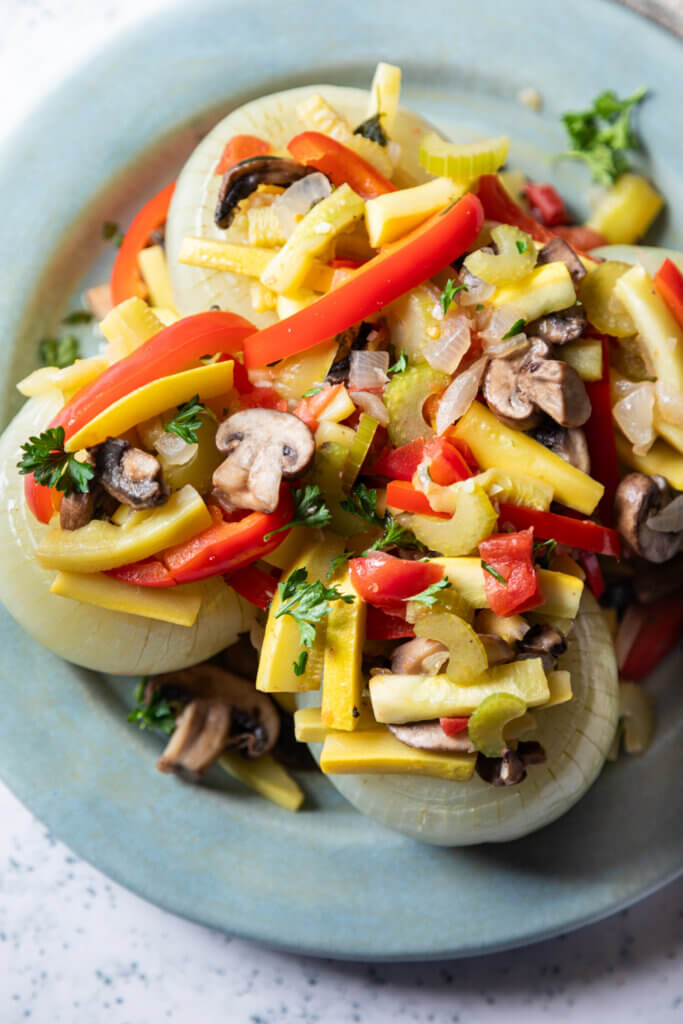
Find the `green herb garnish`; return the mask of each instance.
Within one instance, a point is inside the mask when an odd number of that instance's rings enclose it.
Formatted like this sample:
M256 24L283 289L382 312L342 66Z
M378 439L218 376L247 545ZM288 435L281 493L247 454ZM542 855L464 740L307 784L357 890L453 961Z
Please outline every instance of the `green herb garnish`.
M570 139L571 149L560 155L585 161L590 169L594 181L608 186L631 167L625 154L626 150L639 148L639 143L631 128L630 121L631 110L646 96L647 88L640 88L629 98L620 100L612 90L606 90L596 98L591 108L585 111L566 113L562 119Z
M493 577L500 583L505 586L507 586L507 580L492 566L483 559L481 559L480 562L482 569Z
M517 239L515 243L518 253L522 254L526 252L528 247L526 240L521 240Z
M154 692L151 696L149 702L145 702L144 693L149 679L145 676L140 681L135 691L136 707L127 716L129 722L137 724L142 730L149 729L156 729L169 736L175 731L176 723L172 709L167 700L163 698L160 691Z
M404 349L401 349L400 355L394 364L388 368L387 374L403 373L407 369L408 361L406 353Z
M485 309L484 304L480 303L478 303L477 305L476 303L475 310L477 311L481 311Z
M177 407L177 413L164 427L165 432L176 435L189 444L197 443L197 433L202 424L200 416L208 411L204 405L200 402L198 394L191 399Z
M449 279L440 296L440 302L443 313L445 316L456 294L461 291L468 291L467 285L460 283L456 284L455 279Z
M120 230L117 223L112 221L105 221L102 226L102 236L104 240L111 241L117 248L120 247L124 238L124 234Z
M31 437L22 447L23 456L17 466L21 475L33 474L36 482L63 492L68 495L75 492L88 493L90 482L94 475L94 470L90 463L77 460L75 453L64 452L65 435L63 426L49 428L38 436Z
M551 538L541 542L534 542L533 549L534 560L538 561L541 566L545 568L549 568L549 561L557 545L557 541Z
M303 393L302 397L305 398L312 397L316 395L322 391L322 386L315 386Z
M62 369L73 364L80 357L79 340L71 335L67 335L59 339L51 338L44 338L39 344L39 355L41 362L44 366L55 366Z
M440 580L430 585L423 591L415 595L409 597L404 600L419 603L431 608L436 604L440 592L451 587L451 582L445 577Z
M383 147L387 146L388 142L388 138L382 127L381 123L382 113L378 112L365 120L354 129L354 135L357 134L369 139Z
M280 598L280 607L274 618L290 615L298 625L301 642L304 648L310 650L315 640L315 625L328 615L330 608L330 602L341 600L345 603L352 603L355 599L353 595L341 593L336 587L328 588L319 580L309 584L307 568L303 567L296 570L283 582L278 583L278 591ZM302 658L301 653L294 663L295 674L301 675L305 669L307 658Z
M377 491L368 487L360 481L353 489L348 496L340 501L341 508L348 512L361 518L375 526L383 528L385 520L377 511Z
M384 533L362 554L365 555L372 551L382 551L394 547L416 548L421 551L426 549L414 536L412 532L399 524L388 511L382 518L377 511L377 491L369 488L361 482L350 492L349 496L340 502L341 508L365 520L373 526L381 528Z
M293 671L296 676L300 676L304 674L308 659L308 651L304 648L300 653L298 659L293 662Z
M75 310L63 318L62 323L69 325L90 324L94 318L94 315L90 312L86 310Z
M510 328L503 336L503 341L514 336L520 332L525 326L526 321L521 318L514 322Z
M285 525L264 535L264 541L268 541L270 537L288 529L299 526L314 528L323 528L331 522L332 515L326 503L320 487L316 484L294 489L291 492L294 504L293 518Z

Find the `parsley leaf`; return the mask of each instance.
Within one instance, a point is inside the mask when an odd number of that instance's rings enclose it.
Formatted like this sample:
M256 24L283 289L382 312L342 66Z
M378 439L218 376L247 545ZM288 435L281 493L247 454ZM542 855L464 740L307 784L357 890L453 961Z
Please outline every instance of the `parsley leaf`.
M526 252L528 247L526 240L522 240L516 239L515 243L518 253L522 254Z
M302 649L297 660L293 662L293 671L296 676L300 676L304 674L308 659L308 652L306 649Z
M374 526L383 528L385 520L377 513L377 491L368 487L360 481L353 489L347 498L341 500L340 504L342 509L365 520Z
M21 475L33 474L36 482L69 494L74 492L87 493L89 489L89 484L94 475L94 468L87 462L81 462L77 460L74 453L65 453L64 448L65 438L63 426L49 428L38 436L31 437L22 447L23 456L17 466Z
M408 362L406 353L404 349L401 349L400 355L394 364L388 368L387 373L391 374L404 372L407 368Z
M425 550L424 546L414 537L412 532L399 524L388 511L382 518L377 511L377 491L369 488L361 481L350 493L348 497L340 502L342 508L349 512L358 516L368 522L373 526L383 529L383 533L363 554L373 551L381 551L394 547L407 547Z
M124 236L124 235L120 230L117 223L112 221L105 221L102 226L102 238L113 243L117 248L121 246Z
M86 310L75 310L63 318L62 323L69 325L87 324L91 323L94 318L94 314Z
M382 113L378 112L365 120L355 128L353 134L357 134L369 139L381 146L386 147L388 143L388 138L381 124Z
M549 568L549 561L557 545L557 541L553 538L540 542L534 542L533 551L534 558L543 568Z
M39 345L39 355L41 362L44 366L55 366L62 369L73 364L80 355L78 339L70 334L58 339L52 338L44 338Z
M443 313L445 316L456 294L461 291L468 291L467 284L456 284L455 279L449 279L440 296L440 302Z
M308 572L305 567L301 567L290 574L286 580L277 584L281 605L274 618L290 615L298 625L302 647L311 649L315 640L315 625L328 615L330 602L340 600L346 603L352 603L355 599L353 595L341 593L336 587L327 588L319 579L313 583L308 583ZM294 664L295 674L300 675L305 669L306 660L300 656Z
M562 119L570 140L571 149L561 155L585 161L590 169L594 180L605 185L611 185L630 165L623 151L638 148L639 143L631 128L630 119L631 111L646 95L647 89L641 88L630 97L621 101L612 90L606 90L595 99L591 108L580 112L567 112Z
M371 551L383 551L393 547L414 548L420 550L426 550L425 546L417 540L412 532L398 523L391 514L387 513L383 521L384 531L383 536L376 541L363 553L364 555Z
M170 736L176 728L176 723L171 706L166 699L162 697L161 692L157 691L151 695L149 702L145 702L144 694L149 677L143 677L135 690L136 707L127 716L129 722L137 724L142 730L149 729L156 729Z
M507 581L495 568L485 561L486 560L481 559L481 566L484 571L488 573L492 576L500 583L505 586L507 586Z
M297 526L301 526L313 528L323 528L331 522L332 515L326 503L320 487L316 484L293 489L291 493L294 501L294 514L292 520L283 526L265 535L264 541L281 532Z
M415 595L405 598L406 601L415 602L422 604L428 607L432 607L437 603L439 592L451 587L450 581L445 577L440 580L430 585L423 591Z
M315 386L304 392L302 397L305 398L312 397L316 395L322 391L322 386Z
M521 318L516 320L507 332L503 336L503 340L510 338L522 331L525 326L526 321Z
M177 407L177 412L175 417L165 424L164 430L179 437L188 444L198 443L197 432L202 424L200 417L202 413L208 412L205 406L200 402L198 394L191 399Z

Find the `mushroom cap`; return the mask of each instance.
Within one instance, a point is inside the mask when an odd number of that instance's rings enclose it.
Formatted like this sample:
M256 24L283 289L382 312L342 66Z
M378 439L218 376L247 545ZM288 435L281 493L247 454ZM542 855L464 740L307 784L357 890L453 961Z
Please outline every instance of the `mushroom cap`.
M534 438L539 442L569 463L588 475L590 472L590 458L585 432L580 428L567 428L561 426L548 417L533 433Z
M387 725L388 730L401 742L416 749L428 750L445 753L471 753L474 749L467 730L453 736L447 735L441 726L438 719L401 725Z
M562 360L532 359L524 364L518 376L518 388L526 400L549 415L559 424L566 427L577 427L583 425L591 415L591 404L583 381L575 370Z
M97 480L108 493L119 501L137 510L152 508L164 503L168 499L169 489L163 482L160 462L156 457L141 449L133 447L124 439L110 437L103 443L90 450L95 462L95 473Z
M576 340L582 336L587 323L587 316L584 306L575 305L563 310L541 317L529 326L528 330L549 344L560 345Z
M538 421L533 402L519 391L517 384L520 362L523 357L515 359L494 358L489 364L484 377L482 389L484 399L493 413L508 424L522 430L530 429Z
M448 649L439 641L420 637L416 637L397 646L392 653L391 662L391 671L395 674L405 675L410 674L420 674L425 672L425 660L434 656L443 654L445 662L448 657Z
M542 265L554 262L563 262L567 267L575 285L579 284L586 275L587 271L576 252L568 242L560 237L556 237L542 247L537 256L537 265Z
M214 219L217 227L228 228L232 222L237 205L255 191L260 184L278 185L286 187L303 177L316 172L316 168L306 167L288 158L265 155L244 159L226 171L221 182Z
M635 472L626 475L620 482L616 491L614 505L616 527L632 551L651 562L658 563L666 562L679 552L683 536L682 532L664 532L651 529L648 525L648 520L662 510L673 498L672 491L664 478L659 476L650 476Z
M240 411L230 416L219 426L216 436L216 446L219 452L230 456L245 440L253 443L259 451L267 447L275 446L280 447L281 472L284 477L291 478L302 472L310 463L315 451L315 442L311 430L302 420L290 413L261 408L253 408Z

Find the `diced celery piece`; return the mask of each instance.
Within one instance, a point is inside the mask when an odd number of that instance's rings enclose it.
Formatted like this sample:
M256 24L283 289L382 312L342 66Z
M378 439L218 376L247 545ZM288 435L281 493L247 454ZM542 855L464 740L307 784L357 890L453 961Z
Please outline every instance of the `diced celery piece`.
M433 436L434 432L426 422L423 415L423 404L429 396L444 389L449 381L448 375L432 368L426 363L421 363L393 376L384 392L384 401L389 414L388 432L394 446L400 446L416 439Z
M509 137L505 136L488 139L478 142L462 145L447 142L434 133L429 133L421 140L419 154L420 163L430 174L447 176L458 182L468 184L480 175L494 173L506 162L509 145Z
M449 650L449 660L442 670L454 683L465 684L483 673L488 666L487 658L484 646L476 633L469 624L457 616L446 611L430 610L416 621L414 627L416 636L442 642Z
M466 257L465 264L470 272L488 283L496 286L520 279L531 273L536 263L536 250L532 237L512 225L502 224L492 228L491 235L498 249L498 253L488 253L478 250Z
M519 697L509 693L493 693L484 699L471 715L468 724L468 735L475 748L487 757L501 757L507 744L503 735L505 727L515 719L525 714L527 704Z

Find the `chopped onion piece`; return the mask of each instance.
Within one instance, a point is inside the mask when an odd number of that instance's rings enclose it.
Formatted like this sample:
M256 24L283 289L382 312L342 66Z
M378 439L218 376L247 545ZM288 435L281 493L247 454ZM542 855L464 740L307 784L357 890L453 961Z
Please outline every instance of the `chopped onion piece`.
M647 520L648 527L659 532L678 532L683 531L683 494L680 494L657 514Z
M159 436L153 445L167 466L178 466L187 464L196 454L198 449L198 443L189 443L175 434L164 431Z
M459 277L460 283L466 285L465 289L457 293L458 303L462 306L473 306L486 301L493 295L496 289L495 286L488 283L477 277L463 267L460 272Z
M138 425L137 432L144 447L148 449L153 449L158 438L164 434L164 424L161 416L156 416Z
M487 324L481 332L482 338L493 343L504 340L506 336L515 324L522 320L522 327L524 322L518 310L510 306L502 306L494 310Z
M655 396L657 411L662 420L679 426L683 426L683 395L662 381L657 381L655 385Z
M619 427L631 443L635 455L645 455L655 441L654 418L654 406L655 394L654 385L650 382L643 382L636 387L613 407L613 416Z
M487 342L484 338L484 348L487 355L492 358L509 358L521 355L528 350L530 346L530 342L525 333L521 332L506 340L494 343Z
M436 416L436 433L441 434L450 426L462 417L476 397L489 357L485 355L481 357L466 370L455 377L442 396L438 408Z
M381 397L373 392L365 391L350 391L349 396L356 406L373 418L382 426L387 426L389 421L389 416L388 411Z
M389 353L385 351L352 350L350 354L349 389L357 391L383 387L388 381Z
M424 359L435 369L451 374L456 371L469 347L471 342L470 320L462 313L450 313L442 319L439 328L440 334L438 338L430 339L423 350Z
M331 193L332 189L329 179L322 173L318 172L306 176L293 183L280 195L276 198L272 205L285 237L289 238L300 220L316 203L325 198Z

